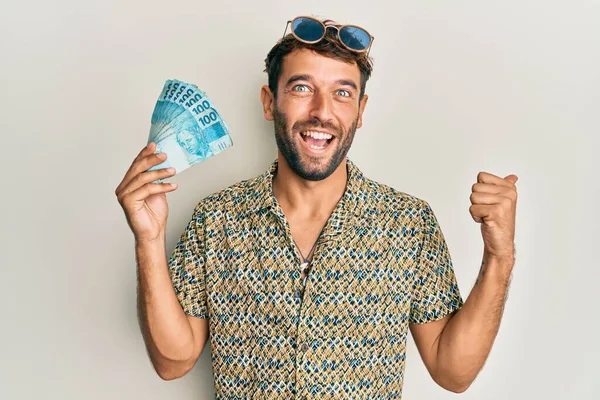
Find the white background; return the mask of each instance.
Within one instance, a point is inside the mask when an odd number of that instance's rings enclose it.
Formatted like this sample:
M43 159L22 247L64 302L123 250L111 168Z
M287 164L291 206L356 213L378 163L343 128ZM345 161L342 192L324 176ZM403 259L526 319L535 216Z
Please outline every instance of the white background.
M452 256L461 291L466 298L477 276L483 248L479 225L469 216L471 186L480 170L502 176L518 174L517 258L510 295L498 337L485 367L462 399L593 399L599 391L599 211L600 1L513 1L239 1L18 1L3 3L0 10L0 122L2 171L0 251L0 399L209 399L214 397L208 344L195 368L184 378L166 383L155 374L147 357L136 317L136 280L133 238L113 192L135 156L147 141L152 110L166 78L195 82L212 100L230 126L235 147L174 177L180 188L168 195L170 211L167 242L170 253L198 201L210 193L263 172L277 155L272 125L263 119L258 91L265 82L264 57L282 34L287 20L299 14L313 14L366 27L376 37L371 53L375 60L373 75L366 87L370 100L349 156L368 177L430 202L439 220ZM457 396L435 385L424 367L410 338L404 393L404 399L451 399Z

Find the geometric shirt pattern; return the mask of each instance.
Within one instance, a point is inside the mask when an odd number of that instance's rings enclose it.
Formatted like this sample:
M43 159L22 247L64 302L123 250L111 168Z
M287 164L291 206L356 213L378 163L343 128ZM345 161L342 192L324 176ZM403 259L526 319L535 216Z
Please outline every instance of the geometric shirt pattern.
M434 212L426 201L366 178L353 162L346 158L348 177L345 192L330 216L318 241L309 270L304 269L287 220L273 193L272 182L277 170L277 160L260 176L239 182L200 200L168 261L169 272L177 298L186 314L208 319L215 399L401 399L409 324L419 324L440 319L463 306L447 245Z

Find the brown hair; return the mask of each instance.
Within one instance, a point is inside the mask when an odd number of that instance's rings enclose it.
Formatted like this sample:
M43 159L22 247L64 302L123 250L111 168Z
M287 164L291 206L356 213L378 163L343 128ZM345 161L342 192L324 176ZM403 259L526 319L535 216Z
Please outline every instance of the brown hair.
M296 50L307 49L324 56L341 60L351 64L356 63L361 73L360 92L359 100L362 98L365 92L366 83L370 77L372 70L373 59L367 56L367 52L359 53L348 50L344 45L340 43L337 35L337 31L333 29L326 29L325 37L317 43L309 44L299 41L290 33L278 41L276 45L270 50L265 60L265 71L268 75L268 85L275 98L277 97L277 91L278 83L281 73L283 60L285 56ZM329 20L323 22L327 23Z

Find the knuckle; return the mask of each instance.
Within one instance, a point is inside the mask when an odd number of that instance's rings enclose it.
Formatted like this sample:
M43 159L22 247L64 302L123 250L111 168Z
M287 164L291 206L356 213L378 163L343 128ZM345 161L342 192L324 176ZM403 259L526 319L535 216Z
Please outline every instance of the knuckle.
M156 155L157 154L153 154L148 156L142 157L139 161L140 165L141 164L146 168L151 165Z
M151 160L150 162L149 157L144 157L146 158L142 158L137 162L138 166L137 167L139 172L143 172L145 170L151 165Z
M143 181L143 180L146 175L146 173L144 172L139 172L133 179L133 183L134 181L137 185L138 184Z
M147 171L149 168L157 164L158 159L156 154L143 158L140 162L141 164L141 172Z
M125 209L126 208L127 208L129 201L130 196L129 193L122 195L121 198L121 203Z
M140 192L143 198L146 198L150 193L150 185L147 183L140 188Z

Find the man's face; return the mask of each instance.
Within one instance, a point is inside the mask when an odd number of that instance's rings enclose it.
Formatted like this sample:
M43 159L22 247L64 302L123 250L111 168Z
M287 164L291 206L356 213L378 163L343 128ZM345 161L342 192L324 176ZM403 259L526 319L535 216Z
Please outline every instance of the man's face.
M362 125L362 114L367 98L366 94L359 104L360 86L360 72L358 66L334 59L304 49L287 54L283 62L281 75L279 79L277 100L270 98L263 87L263 103L265 107L265 117L274 121L275 135L278 149L294 172L304 179L316 181L324 179L331 175L344 159L352 143L356 129Z

